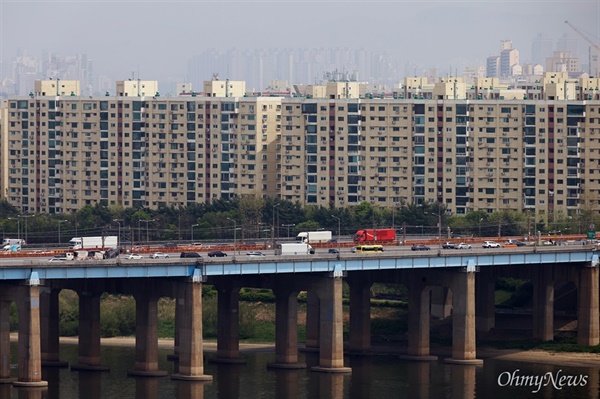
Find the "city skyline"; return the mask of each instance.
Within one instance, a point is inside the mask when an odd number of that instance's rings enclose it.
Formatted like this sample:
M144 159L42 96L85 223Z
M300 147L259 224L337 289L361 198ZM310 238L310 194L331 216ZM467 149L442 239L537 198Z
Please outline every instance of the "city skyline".
M436 70L441 75L485 65L486 57L498 53L500 40L511 40L525 62L532 60L531 47L536 36L541 33L552 39L555 45L565 33L579 42L579 58L587 52L587 43L563 23L567 19L593 39L600 37L599 6L597 2L585 1L546 3L535 1L519 3L518 10L495 1L469 2L440 1L419 3L397 1L393 2L355 3L338 2L314 3L283 2L277 3L244 1L220 3L205 2L147 3L132 1L123 3L84 1L72 2L38 1L35 8L27 7L28 2L0 2L0 61L2 65L2 78L6 77L12 59L20 48L37 57L44 52L66 55L85 54L93 61L96 83L101 75L116 80L136 77L164 82L184 82L190 80L188 66L191 60L212 48L222 52L232 49L246 50L263 49L365 49L376 54L387 54L404 77L410 68L421 74L426 70ZM239 80L245 77L227 76L229 71L214 71L224 78ZM352 65L334 65L339 70L350 69ZM324 71L315 71L313 78L319 78ZM266 77L267 82L278 76Z

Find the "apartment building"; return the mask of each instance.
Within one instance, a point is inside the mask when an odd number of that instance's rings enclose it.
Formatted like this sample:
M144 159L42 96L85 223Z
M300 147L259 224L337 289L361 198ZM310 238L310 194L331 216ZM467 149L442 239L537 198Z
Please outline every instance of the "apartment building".
M23 212L72 212L87 204L103 203L132 207L184 206L216 199L248 195L280 198L308 205L352 206L367 201L381 208L410 203L440 202L456 215L478 210L492 212L506 209L528 211L542 220L556 214L571 215L584 209L600 211L600 80L592 78L566 82L550 75L534 88L494 87L495 80L482 79L469 89L460 79L445 79L434 84L414 78L406 79L400 93L365 98L353 95L360 89L341 81L310 91L320 97L211 97L201 95L164 98L125 95L112 97L38 96L11 98L4 102L0 116L1 195Z

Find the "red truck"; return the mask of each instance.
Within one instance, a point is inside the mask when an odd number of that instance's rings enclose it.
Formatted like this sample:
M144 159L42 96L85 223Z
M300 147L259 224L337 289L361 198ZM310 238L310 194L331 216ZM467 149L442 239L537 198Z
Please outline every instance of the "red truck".
M364 230L359 230L355 233L354 240L356 242L390 242L395 241L396 235L395 229L366 229Z

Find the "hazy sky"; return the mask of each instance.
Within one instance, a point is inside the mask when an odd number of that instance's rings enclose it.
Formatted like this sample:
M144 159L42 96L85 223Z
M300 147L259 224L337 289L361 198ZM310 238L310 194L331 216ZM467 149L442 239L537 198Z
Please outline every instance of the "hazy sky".
M450 65L484 65L486 56L498 53L500 40L511 39L514 47L520 50L522 63L530 59L532 39L539 31L556 40L566 32L577 36L563 21L568 20L600 42L600 0L532 1L489 0L457 1L446 0L430 1L282 1L100 1L86 0L56 1L0 0L0 59L9 63L19 47L38 57L43 50L66 55L86 53L93 59L95 74L109 75L117 79L126 79L139 70L143 79L154 80L185 76L188 59L208 48L338 47L367 48L401 55L402 62L429 67L446 68ZM586 43L580 39L579 48L584 50Z

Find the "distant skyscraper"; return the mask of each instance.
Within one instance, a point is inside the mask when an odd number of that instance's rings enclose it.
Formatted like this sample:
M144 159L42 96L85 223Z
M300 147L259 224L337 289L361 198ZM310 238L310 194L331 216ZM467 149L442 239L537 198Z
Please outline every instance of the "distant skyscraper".
M565 33L559 38L557 42L556 51L566 52L570 52L573 56L577 57L579 56L578 51L578 41L576 37L569 33Z
M491 78L495 77L499 77L500 63L500 57L498 56L491 56L487 58L486 65L486 77Z
M553 49L553 40L548 36L542 33L538 33L536 37L532 40L532 50L531 64L537 64L544 65L547 57L551 56Z
M258 91L265 89L272 79L286 80L294 83L309 84L319 83L324 72L337 70L343 72L349 72L358 71L362 80L372 83L391 85L397 83L401 78L396 66L398 62L387 54L364 49L338 48L279 48L243 50L232 48L225 51L210 49L189 60L187 80L197 87L201 87L203 81L211 77L213 73L219 73L221 79L228 78L238 80L246 80L248 88Z

